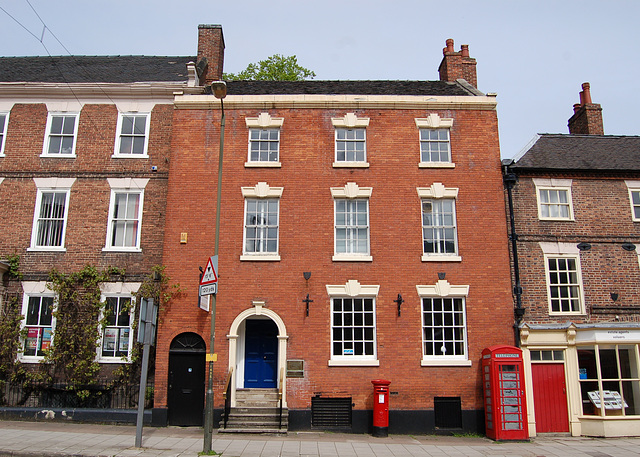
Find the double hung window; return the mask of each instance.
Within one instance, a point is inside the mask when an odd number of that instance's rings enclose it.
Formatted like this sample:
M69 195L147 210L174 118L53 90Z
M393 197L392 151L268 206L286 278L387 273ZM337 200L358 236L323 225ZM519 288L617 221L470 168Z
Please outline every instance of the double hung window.
M277 254L278 250L278 235L279 199L266 199L246 199L245 224L245 247L244 252L247 254Z
M423 254L442 254L440 255L456 254L457 250L455 206L455 199L426 199L422 200L423 248Z
M584 312L584 297L581 273L579 249L572 243L540 242L539 245L544 255L545 269L549 310L550 314L580 314Z
M70 189L76 178L33 178L38 189L35 208L31 244L31 250L64 250L70 191Z
M279 162L279 129L274 128L272 129L250 129L249 152L249 162Z
M538 205L539 219L544 220L555 220L559 221L566 220L573 220L573 213L571 189L572 180L568 179L543 179L535 178L533 181L536 187Z
M430 297L422 299L423 325L423 353L425 357L441 356L464 357L466 353L466 331L464 301L464 297L457 297L451 298L447 297L439 298Z
M332 356L375 357L375 298L332 298Z
M361 285L357 280L349 280L345 285L326 285L331 301L331 358L328 365L365 365L378 366L376 343L376 299L379 289L379 285Z
M420 140L421 162L426 163L451 163L449 136L449 129L420 129Z
M419 168L452 168L455 166L452 161L451 147L450 142L450 132L453 125L453 118L442 118L436 113L430 113L427 118L416 118L415 121L419 131L420 153L420 157Z
M266 182L259 182L255 187L243 187L242 192L245 199L244 224L244 239L241 260L276 261L280 260L279 251L279 213L280 201L283 191L283 187L270 187Z
M101 358L128 358L132 340L131 321L133 300L131 296L111 296L106 298L106 301L103 324L101 351Z
M149 179L110 178L111 194L107 235L105 250L122 251L139 251L141 247L140 242L142 221L144 188Z
M548 256L546 259L549 298L550 302L550 311L553 313L580 313L582 309L582 301L579 259L577 256Z
M336 155L335 159L337 163L350 162L366 162L366 132L364 128L346 129L348 128L338 128L335 130L336 140Z
M458 245L456 221L456 200L458 192L458 188L446 188L442 183L435 183L427 188L417 188L418 195L421 199L423 255L422 261L460 261L462 257L458 256Z
M47 135L42 156L67 157L74 157L75 154L78 114L58 113L49 113L47 128Z
M422 285L417 286L418 295L421 297L422 311L422 365L470 365L468 358L465 300L468 294L469 286L465 285L451 285L445 280L439 280L434 286Z
M627 185L631 207L632 220L636 222L640 221L640 181L632 181L626 180L625 183Z
M53 318L52 316L54 297L50 296L39 296L27 296L27 303L25 315L25 328L26 334L24 342L23 353L24 356L34 356L39 357L44 355L51 345L53 328Z
M270 113L262 112L258 117L252 118L245 118L246 125L249 129L248 159L244 167L280 167L280 131L284 121L284 118L271 117Z
M333 260L340 261L372 261L370 254L369 199L372 193L372 187L361 187L351 182L341 188L330 188L334 199L334 225L335 235Z
M120 113L117 130L116 149L116 156L129 157L147 157L149 122L150 117L148 113Z
M53 333L55 329L55 319L54 315L55 301L55 295L48 289L46 281L22 281L23 291L21 333L19 360L23 362L32 363L40 362L53 343Z
M335 250L336 254L354 254L369 255L369 232L368 199L335 199Z
M5 144L9 113L5 112L0 112L0 157L4 156L4 150Z
M335 128L335 154L334 167L368 167L366 147L366 128L369 124L369 118L358 118L355 113L347 113L344 117L338 118L332 118L332 123Z

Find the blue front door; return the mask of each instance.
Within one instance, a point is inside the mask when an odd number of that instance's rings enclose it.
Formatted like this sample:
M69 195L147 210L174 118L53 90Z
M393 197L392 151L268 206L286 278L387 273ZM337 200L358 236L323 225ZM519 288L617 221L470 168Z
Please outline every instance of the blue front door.
M277 359L278 339L277 341L278 330L276 324L270 320L247 320L245 331L245 388L275 388L277 380Z

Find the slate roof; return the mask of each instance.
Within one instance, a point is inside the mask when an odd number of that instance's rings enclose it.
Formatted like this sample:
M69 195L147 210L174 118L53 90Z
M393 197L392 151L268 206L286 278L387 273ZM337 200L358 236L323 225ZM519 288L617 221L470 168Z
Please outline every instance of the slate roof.
M586 135L560 134L541 134L537 140L511 168L515 170L540 170L561 171L565 170L588 171L611 171L615 172L628 171L640 171L640 136Z
M356 81L345 80L333 81L308 80L304 81L231 81L227 83L227 95L266 95L270 94L289 95L311 94L354 95L382 95L463 96L476 95L459 84L441 81L402 81L364 80Z
M88 83L96 82L109 83L157 82L187 82L186 63L196 61L194 56L57 56L47 57L0 57L0 82ZM313 94L324 95L328 94L345 95L407 95L430 96L458 96L481 95L476 89L456 82L432 81L351 81L347 80L335 81L308 80L306 81L228 81L228 95L267 95L271 94L290 95Z
M149 56L48 56L44 57L0 57L0 82L35 82L58 83L89 83L93 82L112 83L155 82L186 82L188 78L186 64L191 61L195 61L195 57Z

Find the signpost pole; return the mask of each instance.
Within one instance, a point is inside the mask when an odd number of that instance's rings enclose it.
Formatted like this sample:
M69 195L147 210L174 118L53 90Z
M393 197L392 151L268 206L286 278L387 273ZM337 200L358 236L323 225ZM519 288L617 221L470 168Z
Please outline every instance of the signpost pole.
M145 398L148 374L150 346L154 343L154 330L156 314L154 306L154 300L151 298L147 300L142 300L139 326L141 326L138 341L143 343L143 357L141 369L141 377L139 389L139 393L137 417L135 447L139 449L142 445L142 435ZM143 334L142 341L140 341L140 334Z
M213 374L214 352L215 330L216 306L216 294L211 294L211 301L210 310L211 322L209 352L207 355L208 365L208 382L205 401L205 415L204 434L203 453L210 453L212 445L213 423ZM223 100L226 95L226 85L223 81L218 83L212 83L212 89L216 97L220 99L221 105L220 138L217 191L216 206L215 240L214 255L218 255L220 222L221 216L222 171L223 163L223 153L225 122L225 118Z

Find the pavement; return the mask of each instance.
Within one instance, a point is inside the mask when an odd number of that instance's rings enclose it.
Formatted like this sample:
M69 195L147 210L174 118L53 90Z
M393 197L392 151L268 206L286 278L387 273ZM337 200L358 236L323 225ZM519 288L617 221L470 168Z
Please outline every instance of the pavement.
M469 436L461 437L437 436L391 435L382 439L366 435L320 432L290 432L284 436L242 435L213 434L212 449L225 457L439 457L562 456L617 457L640 456L640 438L594 438L559 435L537 437L527 442L495 442L486 438ZM140 457L197 456L203 449L203 429L196 427L185 428L175 427L145 427L143 431L142 448L135 448L136 426L120 425L82 424L71 422L42 422L0 421L0 457L10 456L33 457L64 456L85 457Z

